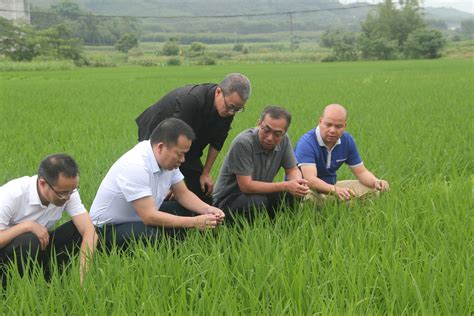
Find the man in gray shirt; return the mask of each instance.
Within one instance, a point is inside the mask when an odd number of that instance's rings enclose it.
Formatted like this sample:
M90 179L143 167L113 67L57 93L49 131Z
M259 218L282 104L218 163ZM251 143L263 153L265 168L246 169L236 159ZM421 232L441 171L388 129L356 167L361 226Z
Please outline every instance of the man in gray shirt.
M293 152L290 140L286 133L291 122L291 115L286 109L276 106L267 106L262 113L257 127L246 130L239 134L233 141L227 154L224 159L218 178L213 196L214 204L228 214L230 219L238 215L242 215L250 220L254 217L253 210L264 207L272 218L285 197L297 196L302 197L309 193L307 181L303 179L297 165ZM285 169L287 181L277 182L272 182L281 166ZM290 195L285 194L287 191Z

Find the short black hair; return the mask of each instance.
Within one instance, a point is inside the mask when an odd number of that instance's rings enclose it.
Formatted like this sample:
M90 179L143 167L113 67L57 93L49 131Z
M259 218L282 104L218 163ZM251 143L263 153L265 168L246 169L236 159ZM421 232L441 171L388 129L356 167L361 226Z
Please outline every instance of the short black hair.
M44 158L40 164L38 171L38 177L44 179L52 185L56 184L59 178L60 174L67 178L73 178L79 176L79 169L77 164L75 160L70 156L61 152L60 154L53 154L48 156Z
M291 113L287 110L285 108L278 106L272 105L264 108L263 112L261 113L260 122L262 122L268 114L272 119L279 119L283 117L286 121L287 122L286 129L287 131L291 123Z
M188 139L192 141L196 138L193 130L187 123L182 120L175 118L168 118L159 123L157 127L153 131L150 137L150 141L151 145L153 145L161 142L165 144L167 147L171 147L177 144L179 136L184 136Z

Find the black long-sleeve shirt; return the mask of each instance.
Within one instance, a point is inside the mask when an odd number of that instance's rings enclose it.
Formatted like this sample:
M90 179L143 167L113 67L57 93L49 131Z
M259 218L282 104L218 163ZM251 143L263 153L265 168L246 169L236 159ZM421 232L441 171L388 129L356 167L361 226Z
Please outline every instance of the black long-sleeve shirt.
M138 137L139 141L149 139L154 128L162 121L167 118L173 117L181 119L191 126L196 136L188 152L185 157L185 161L181 168L185 168L201 172L203 167L200 159L204 149L208 144L219 151L222 148L231 126L233 116L225 117L220 117L214 104L216 84L208 83L207 84L191 85L175 89L164 96L157 102L145 110L136 120L138 127Z

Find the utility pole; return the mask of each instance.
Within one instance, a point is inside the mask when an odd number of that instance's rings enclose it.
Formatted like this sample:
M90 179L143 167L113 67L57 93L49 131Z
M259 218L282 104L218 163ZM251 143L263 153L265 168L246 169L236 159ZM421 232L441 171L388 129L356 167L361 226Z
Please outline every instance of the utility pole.
M291 12L289 12L289 16L290 32L290 50L292 54L293 52L294 45L293 30L293 24L292 19L293 13Z

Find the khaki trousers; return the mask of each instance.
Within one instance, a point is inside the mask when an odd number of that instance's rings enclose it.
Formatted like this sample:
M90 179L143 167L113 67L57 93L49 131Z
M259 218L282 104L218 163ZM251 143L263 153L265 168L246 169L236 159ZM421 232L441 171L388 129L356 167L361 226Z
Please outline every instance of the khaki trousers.
M379 195L379 191L373 188L370 188L364 185L357 180L345 180L341 181L337 181L335 186L341 188L348 188L353 190L357 199L367 199L365 198L375 197ZM337 200L337 197L333 195L329 195L317 192L318 191L311 190L309 194L303 199L306 201L311 201L318 205L323 205L327 201L332 201Z

